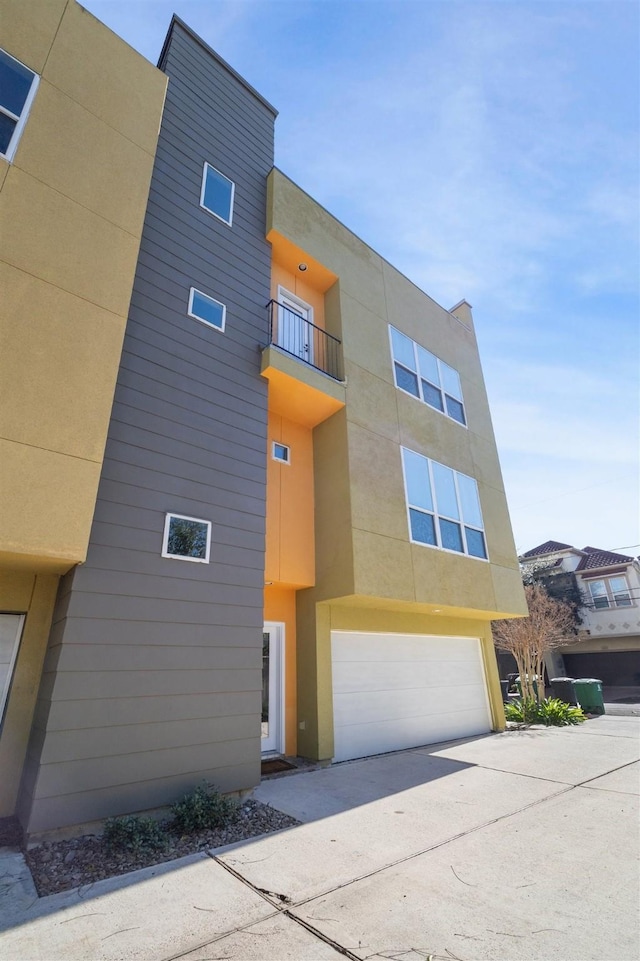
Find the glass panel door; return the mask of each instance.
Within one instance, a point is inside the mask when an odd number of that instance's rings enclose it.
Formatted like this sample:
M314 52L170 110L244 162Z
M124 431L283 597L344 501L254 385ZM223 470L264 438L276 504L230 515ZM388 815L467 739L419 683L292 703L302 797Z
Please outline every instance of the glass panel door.
M278 306L278 332L277 341L278 345L288 352L305 361L313 364L313 342L311 322L311 308L297 301L287 298L285 294L280 294L280 302Z
M282 753L284 749L282 731L282 625L274 624L269 624L264 626L263 637L262 660L262 702L261 725L261 748L263 754L273 752Z

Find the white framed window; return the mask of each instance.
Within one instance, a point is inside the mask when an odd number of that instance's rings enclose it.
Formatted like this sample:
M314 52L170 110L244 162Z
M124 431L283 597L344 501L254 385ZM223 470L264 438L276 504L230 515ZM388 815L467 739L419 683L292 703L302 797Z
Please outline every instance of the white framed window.
M0 155L11 161L14 155L32 103L39 81L38 75L0 48Z
M606 609L612 607L628 607L633 606L630 590L625 575L620 575L588 581L587 583L594 609Z
M274 441L272 445L272 455L273 459L286 464L290 464L290 447L286 445Z
M211 522L206 520L173 513L167 513L165 521L162 550L163 557L202 563L209 563L211 532Z
M21 614L0 613L0 725L2 724L10 690L21 639L25 616Z
M475 479L452 469L406 448L401 447L410 538L413 542L486 560L488 557L477 484Z
M224 333L226 318L226 306L220 302L196 289L191 286L190 291L188 311L188 315L197 320Z
M200 205L219 219L230 226L232 225L235 184L228 178L206 161L204 165L200 201Z
M390 325L391 349L396 387L408 393L466 427L466 418L459 374L456 370Z

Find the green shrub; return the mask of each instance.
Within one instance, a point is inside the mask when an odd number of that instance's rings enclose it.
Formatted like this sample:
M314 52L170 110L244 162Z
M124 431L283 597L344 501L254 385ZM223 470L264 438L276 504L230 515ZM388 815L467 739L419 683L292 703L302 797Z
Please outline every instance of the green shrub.
M569 704L558 698L548 698L540 703L538 712L539 722L549 726L557 726L576 725L586 720L586 717L581 708Z
M103 840L109 850L113 852L130 852L136 854L146 853L163 849L167 842L161 826L157 821L150 817L131 816L111 818L106 821L103 834Z
M538 703L534 700L513 700L505 705L505 714L507 721L523 723L538 723Z
M548 726L560 726L575 725L584 721L586 717L581 708L572 706L557 698L548 698L539 703L535 700L513 701L505 705L505 716L508 721L531 724L536 723Z
M237 805L233 800L222 795L216 790L205 783L186 795L179 801L172 805L171 810L173 818L171 825L172 830L182 834L191 834L203 830L227 826L237 813Z

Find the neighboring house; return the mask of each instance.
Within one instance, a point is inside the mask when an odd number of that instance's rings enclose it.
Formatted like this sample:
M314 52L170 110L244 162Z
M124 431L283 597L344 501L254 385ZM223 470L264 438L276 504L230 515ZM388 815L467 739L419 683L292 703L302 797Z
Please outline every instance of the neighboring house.
M581 596L579 641L557 652L555 668L559 673L575 677L596 677L607 687L640 687L640 564L637 558L587 546L580 550L563 543L549 541L527 552L520 558L523 570L532 572L535 578L543 580L554 594L562 594L571 581Z
M13 767L0 816L17 812L29 835L168 803L205 777L226 792L248 790L259 781L261 756L274 753L337 761L500 728L505 723L489 622L526 611L469 304L442 309L273 166L274 109L180 20L173 18L157 71L71 0L16 7L6 50L45 84L59 42L69 72L88 70L101 86L101 99L86 109L92 118L107 109L147 134L136 175L137 219L130 205L128 270L101 260L116 255L95 224L96 249L85 263L86 234L70 235L57 251L54 238L57 208L37 213L47 227L12 260L14 317L25 323L31 301L20 290L39 270L29 270L29 252L47 262L47 283L76 294L64 271L76 263L78 297L90 303L110 296L102 326L119 332L100 371L94 364L105 348L36 304L33 339L12 344L11 370L31 412L15 442L39 452L45 440L28 434L45 408L62 454L73 464L64 483L44 466L21 473L22 452L2 467L16 482L8 500L13 541L3 534L7 702L0 749ZM81 219L92 199L117 208L103 215L113 231L131 172L124 157L110 165L95 135L67 187ZM24 209L39 186L26 179L28 133L37 142L39 171L55 168L59 124L47 112L37 92L17 152L2 162L6 182ZM31 383L30 364L40 362L45 386ZM43 337L47 322L57 324L54 348ZM157 148L155 138L167 77L168 84ZM139 228L155 153L143 231ZM40 17L37 35L27 22Z
M0 20L0 191L2 299L2 345L0 367L0 817L14 813L39 689L41 702L37 723L68 729L65 718L43 715L55 660L68 658L52 637L43 684L41 676L60 576L85 561L148 195L167 78L78 5L70 0L25 1L4 6ZM41 744L31 740L29 774L35 780ZM76 674L75 697L83 699L85 675ZM66 749L75 757L79 750L69 733ZM91 701L77 700L79 710L90 708Z

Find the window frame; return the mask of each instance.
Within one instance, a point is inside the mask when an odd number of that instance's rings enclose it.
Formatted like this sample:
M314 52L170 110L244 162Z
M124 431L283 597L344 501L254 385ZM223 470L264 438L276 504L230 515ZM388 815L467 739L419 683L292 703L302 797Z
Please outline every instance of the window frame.
M458 371L427 348L415 341L402 331L389 323L389 340L395 388L417 400L468 430L467 416L460 375ZM413 370L395 356L393 340L393 331L410 341L413 347L415 370ZM421 374L420 367L419 348L435 359L437 373L440 383L436 384ZM442 365L455 373L458 380L460 392L460 398L445 390ZM416 379L418 391L417 395L399 384L398 381L396 365ZM439 392L442 408L426 399L423 386L423 380L435 391ZM448 408L448 399L462 408L462 421L450 414Z
M291 450L290 446L274 440L272 443L272 459L279 463L284 464L288 466L291 464ZM286 459L276 456L276 447L284 448L287 454Z
M226 305L215 298L192 286L190 290L187 315L210 328L215 330L221 333L225 333L226 319ZM194 313L193 306L194 297L197 293L200 296L222 308L222 325L218 326L210 321Z
M586 581L586 585L589 591L590 601L590 605L594 611L614 610L636 606L625 573L612 575L596 577ZM626 586L624 590L615 590L610 582L618 579L623 580ZM603 584L604 588L604 593L595 596L591 586L596 584ZM628 599L628 603L618 603L618 597L623 597ZM596 599L604 599L607 603L598 605Z
M204 160L200 197L200 207L219 220L223 223L231 227L233 223L233 217L235 197L235 182L233 181L212 164ZM207 182L207 172L209 168L231 185L231 190L229 204L229 218L228 220L210 207L205 204L205 197Z
M210 563L210 555L212 522L205 519L180 514L173 512L167 512L165 518L161 555L163 558L200 563ZM206 546L205 557L194 557L186 555L175 554L168 551L168 542L170 533L171 519L192 521L207 526Z
M8 144L6 152L0 151L0 157L11 163L14 157L40 82L40 76L34 71L19 60L2 47L0 51L32 75L31 85L20 114L16 115L0 102L0 113L17 122Z
M16 634L8 664L7 673L4 684L0 688L0 732L4 723L6 712L10 697L11 690L21 645L26 615L24 614L15 614L14 612L2 610L0 614L4 615L15 616L18 620Z
M458 556L486 562L490 561L478 486L476 479L428 457L420 452L401 446L400 450L409 536L410 543L446 552ZM430 489L429 493L432 504L432 509L414 504L410 501L405 462L404 451L421 458L426 462ZM454 517L447 513L441 513L438 508L438 494L433 469L434 465L444 468L453 474L454 489L459 517ZM464 519L463 504L458 477L464 477L473 482L477 496L477 504L483 526L472 524ZM432 518L436 544L414 538L412 524L411 510ZM458 525L463 547L461 551L443 546L440 520L453 524ZM467 539L467 529L481 535L486 556L470 553Z

